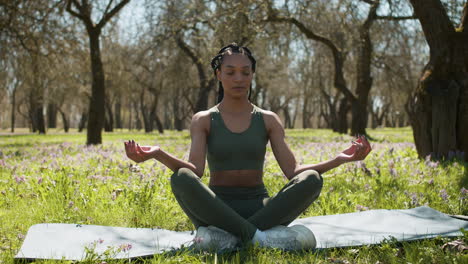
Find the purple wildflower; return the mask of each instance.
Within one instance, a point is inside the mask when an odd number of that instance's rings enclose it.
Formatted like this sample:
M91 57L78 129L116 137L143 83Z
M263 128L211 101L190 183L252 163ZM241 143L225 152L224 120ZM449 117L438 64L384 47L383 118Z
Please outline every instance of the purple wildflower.
M361 205L356 205L356 210L361 211L365 211L369 210L369 208Z
M120 245L119 249L123 251L124 252L126 252L132 249L132 245L130 244L123 244L121 245Z
M439 193L441 194L439 195L444 201L448 201L448 198L449 196L446 190L444 189L442 189L442 191L441 189Z
M5 167L6 167L6 164L4 160L2 159L0 159L0 166Z
M419 206L420 205L419 203L419 199L416 193L411 193L410 195L411 201L411 205L415 206Z
M434 184L434 180L432 177L428 182L429 185L433 185Z
M468 189L465 189L463 186L460 191L462 195L468 195Z
M14 179L16 182L17 183L19 184L26 181L26 180L25 176L20 176L22 177L18 176L15 176Z
M398 177L398 174L395 168L392 167L389 171L391 176L396 177Z
M435 162L431 160L431 155L427 155L429 156L426 156L425 161L425 165L430 168L435 168L439 166L439 162L437 161Z
M376 174L380 176L381 174L380 168L379 167L376 167L375 171L376 169Z
M460 200L464 200L467 199L468 195L468 189L465 189L463 186L460 191L461 195L460 193Z
M38 184L41 184L43 182L43 178L41 177L39 177L37 181Z

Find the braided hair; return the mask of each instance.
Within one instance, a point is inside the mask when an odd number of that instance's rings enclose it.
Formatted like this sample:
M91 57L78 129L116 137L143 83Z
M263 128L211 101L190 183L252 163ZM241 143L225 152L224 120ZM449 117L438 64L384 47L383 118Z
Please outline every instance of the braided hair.
M223 60L224 56L227 54L239 53L247 56L251 62L252 66L252 71L255 72L256 66L256 61L251 52L247 47L240 46L236 43L231 43L220 50L217 55L213 58L211 62L211 66L213 70L215 75L217 70L220 70ZM218 97L218 104L223 99L224 95L224 89L221 82L219 80ZM252 83L250 86L249 96L248 98L250 101L250 96L252 92Z

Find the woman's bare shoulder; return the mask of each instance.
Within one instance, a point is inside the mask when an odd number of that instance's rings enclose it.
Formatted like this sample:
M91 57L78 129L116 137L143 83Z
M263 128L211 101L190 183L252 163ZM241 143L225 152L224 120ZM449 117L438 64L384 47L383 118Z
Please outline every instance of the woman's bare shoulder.
M208 110L200 111L194 114L191 121L191 129L202 130L207 132L209 131L210 123L210 119L211 111L210 109Z
M279 117L275 112L268 110L262 109L258 107L257 108L262 114L262 115L266 122L272 122L276 123L277 122L281 122Z
M259 112L261 112L266 126L269 131L276 128L282 127L282 125L281 121L279 117L275 112L268 110L262 109L258 107L257 108Z

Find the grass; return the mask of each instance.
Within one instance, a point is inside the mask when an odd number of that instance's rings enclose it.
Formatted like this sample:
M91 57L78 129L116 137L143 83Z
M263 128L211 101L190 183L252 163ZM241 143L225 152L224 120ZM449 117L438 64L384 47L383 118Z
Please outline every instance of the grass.
M65 134L53 131L46 135L8 135L4 133L0 138L0 263L11 263L20 246L29 227L38 223L55 222L132 227L158 227L173 230L192 230L193 226L179 207L170 190L169 179L172 172L157 162L146 162L131 171L132 163L125 156L123 149L123 140L134 139L142 144L155 144L181 158L187 158L190 139L187 131L166 131L164 135L122 131L103 134L103 145L88 147L84 145L86 135L78 133ZM468 215L467 163L456 161L435 162L417 159L410 128L369 130L369 134L374 138L373 151L365 162L346 164L324 175L324 187L320 197L301 217L352 212L373 209L403 209L426 205L448 214ZM233 253L220 255L183 252L171 255L163 254L141 261L145 263L468 263L467 251L444 250L441 246L455 238L437 238L423 241L398 243L390 241L381 245L307 252L285 252L252 247ZM346 147L353 138L323 130L287 130L287 140L300 163L313 163L332 157ZM267 150L264 182L271 194L277 191L286 183L270 150ZM37 263L70 263L66 261L37 261ZM460 239L468 244L468 233ZM203 180L207 182L209 174L206 170ZM124 261L108 261L108 263L124 263ZM99 263L93 259L88 263Z

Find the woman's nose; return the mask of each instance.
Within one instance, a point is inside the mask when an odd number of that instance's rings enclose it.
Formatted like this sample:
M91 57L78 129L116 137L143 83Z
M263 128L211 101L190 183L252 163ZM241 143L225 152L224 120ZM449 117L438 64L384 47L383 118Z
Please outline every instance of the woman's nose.
M236 73L234 76L234 80L237 81L242 81L243 79L243 77L241 73Z

